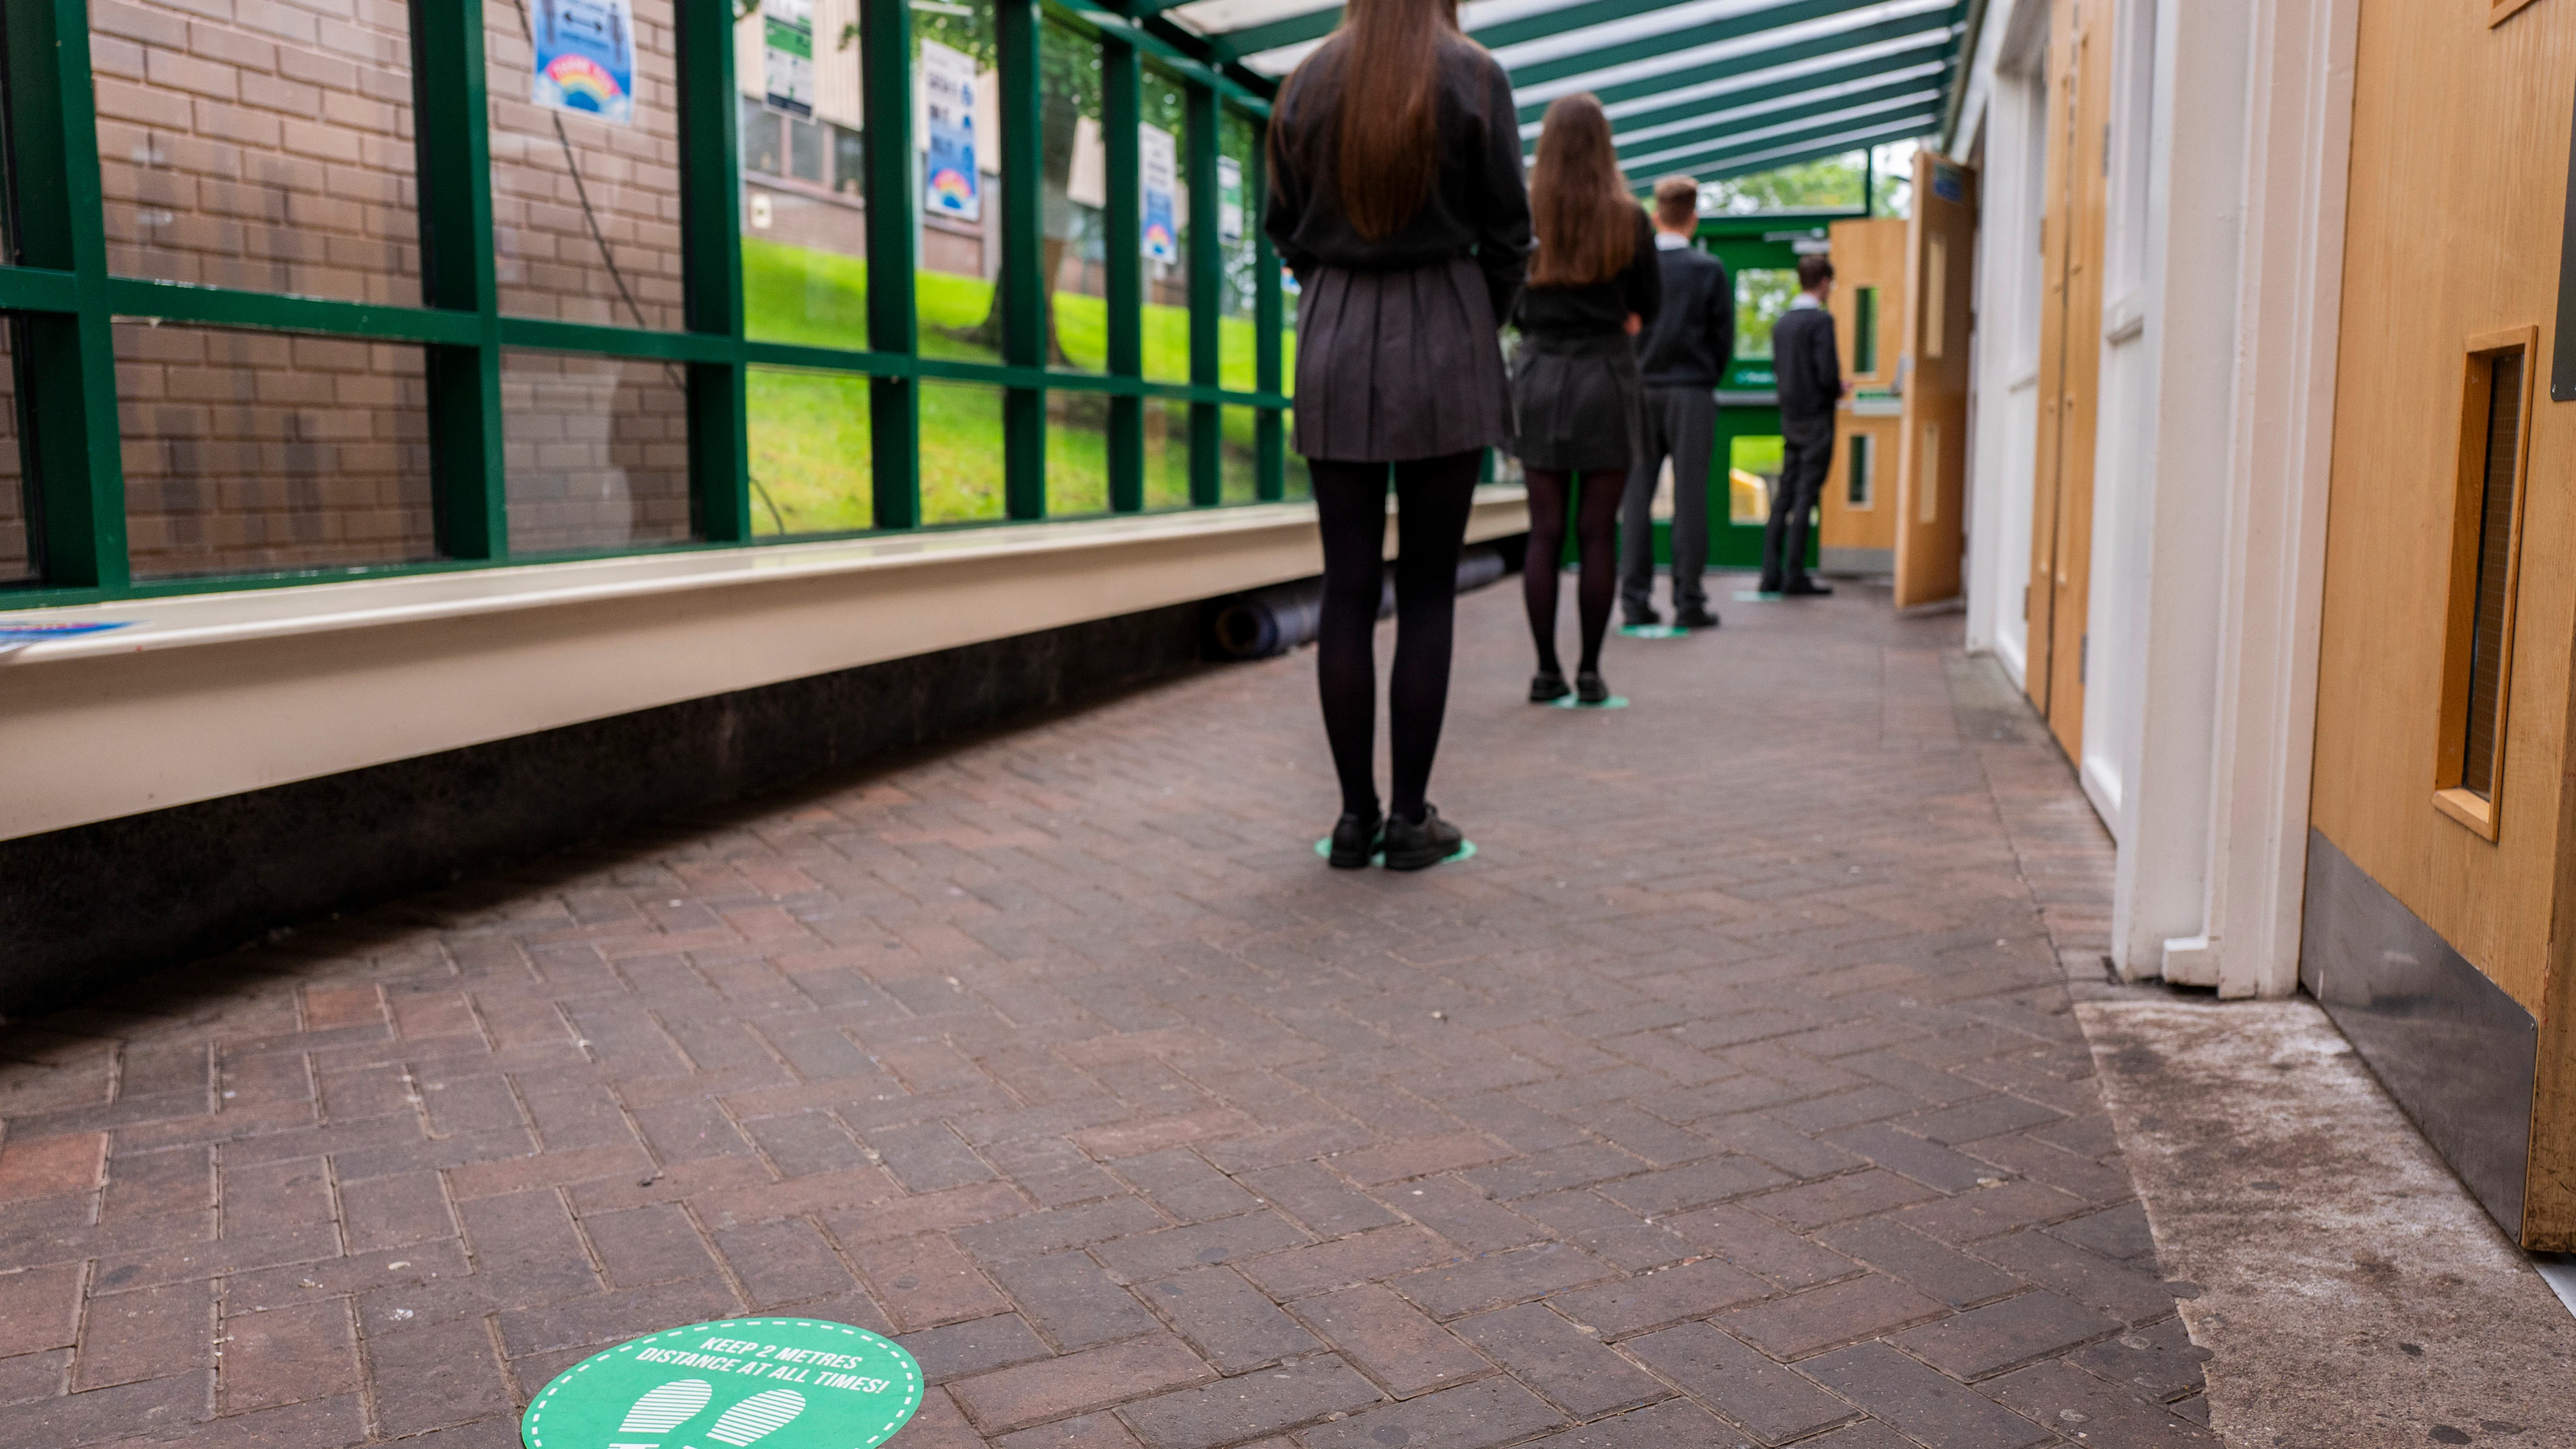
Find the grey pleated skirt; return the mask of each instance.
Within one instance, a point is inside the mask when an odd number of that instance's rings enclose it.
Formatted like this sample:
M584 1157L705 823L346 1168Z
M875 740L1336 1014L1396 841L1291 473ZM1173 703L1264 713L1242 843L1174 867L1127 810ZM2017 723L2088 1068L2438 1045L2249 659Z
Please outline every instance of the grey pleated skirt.
M1623 332L1593 336L1524 336L1513 370L1512 393L1519 429L1511 449L1525 467L1562 471L1627 468L1635 452L1641 418L1642 388L1634 344Z
M1361 272L1319 267L1298 297L1294 449L1309 459L1348 462L1390 462L1446 456L1507 443L1511 433L1510 393L1484 274L1470 258L1460 258L1407 271Z

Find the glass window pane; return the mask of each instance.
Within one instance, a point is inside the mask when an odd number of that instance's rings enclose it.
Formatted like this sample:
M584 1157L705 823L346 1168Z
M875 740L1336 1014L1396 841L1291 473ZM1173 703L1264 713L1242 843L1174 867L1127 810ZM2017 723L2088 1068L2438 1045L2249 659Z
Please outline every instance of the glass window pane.
M1048 511L1051 516L1074 516L1107 512L1109 508L1108 436L1111 401L1107 394L1057 389L1047 392L1047 469Z
M1799 293L1794 269L1744 268L1736 273L1737 303L1735 355L1742 359L1769 359L1772 354L1771 336L1774 325Z
M1254 168L1257 131L1251 119L1228 107L1221 109L1218 216L1219 241L1225 258L1220 287L1219 384L1227 389L1249 391L1257 386L1255 335L1258 208L1247 190Z
M16 328L0 322L0 582L24 581L35 576L34 548L28 529L30 510L19 438L14 355Z
M1005 516L1003 388L986 384L924 380L920 385L921 430L920 465L921 515L924 524L998 520Z
M1283 263L1279 266L1281 297L1281 330L1280 390L1292 397L1295 391L1298 311L1301 290L1295 274Z
M1041 64L1043 267L1049 282L1049 366L1097 373L1106 371L1105 197L1106 159L1101 130L1102 61L1099 43L1050 19L1043 24Z
M1149 67L1142 75L1139 176L1143 192L1140 210L1144 281L1143 338L1143 376L1156 381L1190 381L1189 295L1188 290L1189 203L1184 169L1188 152L1185 87Z
M858 375L753 367L746 375L751 511L754 534L762 537L864 530L873 527L872 441L869 379Z
M485 0L493 219L500 308L506 314L602 325L674 330L682 326L678 142L671 0L632 0L631 9L612 0Z
M435 556L423 351L416 346L118 320L114 334L129 551L136 579L396 563Z
M265 0L237 7L162 0L96 0L92 5L92 55L110 268L123 276L416 306L420 297L407 17L400 5L354 6L322 0Z
M1255 502L1258 492L1256 409L1246 406L1227 406L1221 409L1220 494L1224 503Z
M1772 493L1784 469L1784 444L1780 435L1735 436L1729 444L1729 523L1740 526L1764 524L1769 517Z
M1148 510L1186 508L1191 505L1190 474L1190 405L1183 401L1150 397L1143 402L1145 438L1144 507Z
M502 376L507 508L510 552L520 556L619 549L684 541L693 536L688 477L685 383L679 366L662 362L510 350L503 353Z
M1290 446L1283 449L1283 497L1290 500L1310 500L1313 494L1311 475L1306 459ZM1283 412L1283 432L1291 440L1294 436L1294 411Z
M741 219L746 332L754 339L856 349L868 346L864 132L859 0L736 0L736 59L743 196Z
M1000 173L1003 153L996 82L996 21L993 0L942 1L913 7L915 114L919 120L920 240L916 294L923 355L999 363L1002 325L996 284L1003 246Z

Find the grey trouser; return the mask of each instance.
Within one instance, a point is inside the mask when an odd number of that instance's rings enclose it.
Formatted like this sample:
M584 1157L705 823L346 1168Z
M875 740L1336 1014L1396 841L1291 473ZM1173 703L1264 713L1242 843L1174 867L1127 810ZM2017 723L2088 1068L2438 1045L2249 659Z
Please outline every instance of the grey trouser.
M1816 419L1783 419L1784 462L1782 475L1773 489L1759 589L1777 593L1784 585L1805 582L1810 522L1830 469L1835 434L1832 414Z
M1631 621L1642 620L1650 609L1653 582L1652 505L1664 459L1671 458L1675 479L1671 536L1672 577L1671 600L1676 611L1706 606L1702 577L1708 558L1708 503L1716 408L1715 397L1708 387L1649 387L1643 388L1639 448L1625 484L1620 531L1620 591L1624 615Z

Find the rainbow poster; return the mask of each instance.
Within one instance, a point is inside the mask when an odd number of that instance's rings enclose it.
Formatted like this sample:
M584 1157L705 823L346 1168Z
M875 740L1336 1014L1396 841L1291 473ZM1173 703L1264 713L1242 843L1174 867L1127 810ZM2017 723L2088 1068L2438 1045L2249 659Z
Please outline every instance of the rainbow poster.
M619 125L631 124L633 116L634 45L631 0L538 0L535 19L535 68L532 98L539 106L595 117Z
M978 73L973 57L925 38L919 45L919 81L923 119L925 213L970 222L980 220L980 182L976 124Z
M1146 124L1140 127L1139 152L1142 199L1142 254L1155 262L1169 264L1179 260L1177 153L1177 139L1172 133Z

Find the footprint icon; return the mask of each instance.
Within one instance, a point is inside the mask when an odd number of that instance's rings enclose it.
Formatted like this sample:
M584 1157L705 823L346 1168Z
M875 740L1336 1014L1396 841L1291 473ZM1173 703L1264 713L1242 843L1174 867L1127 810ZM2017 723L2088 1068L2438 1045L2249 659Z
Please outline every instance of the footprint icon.
M630 1409L621 1424L619 1431L622 1435L661 1435L692 1418L704 1408L712 1396L711 1384L701 1379L684 1379L663 1384L644 1393ZM620 1445L616 1449L651 1449L642 1445Z
M772 1389L755 1395L726 1410L708 1432L709 1438L743 1449L794 1420L806 1406L804 1396L790 1389Z

